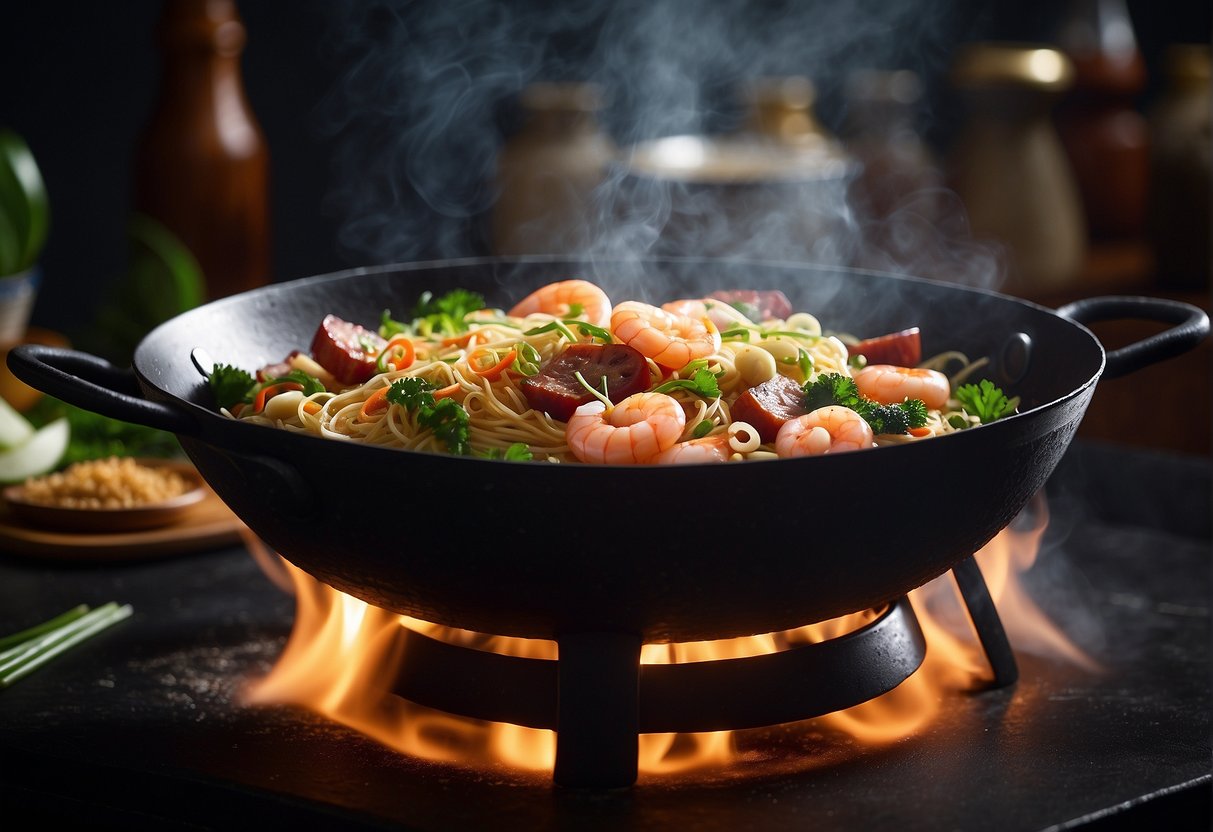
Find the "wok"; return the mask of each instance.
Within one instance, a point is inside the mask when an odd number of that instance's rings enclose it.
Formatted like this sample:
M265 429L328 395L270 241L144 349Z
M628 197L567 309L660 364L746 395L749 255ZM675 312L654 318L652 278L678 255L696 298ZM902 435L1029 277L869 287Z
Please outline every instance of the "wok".
M650 642L716 639L785 629L880 605L931 580L975 552L1010 522L1047 479L1072 439L1102 375L1117 376L1194 347L1208 333L1208 316L1193 307L1156 298L1096 298L1055 311L999 294L889 274L798 264L692 259L613 262L527 257L419 263L360 269L272 285L206 304L160 325L141 341L127 370L73 350L27 345L13 350L7 361L18 378L68 402L115 418L171 431L212 488L268 545L321 581L377 606L438 623L508 636L555 638L577 633L628 632ZM254 369L306 347L325 313L372 325L386 307L404 314L424 290L474 289L504 308L545 282L574 276L596 280L616 301L635 297L658 302L724 288L779 288L831 330L870 336L919 325L925 356L951 349L992 359L985 375L1022 400L1021 413L989 425L922 442L834 456L707 466L585 466L487 460L376 448L240 423L218 415L190 354L199 347L219 362ZM1170 322L1176 326L1108 355L1084 323L1107 318L1138 318Z

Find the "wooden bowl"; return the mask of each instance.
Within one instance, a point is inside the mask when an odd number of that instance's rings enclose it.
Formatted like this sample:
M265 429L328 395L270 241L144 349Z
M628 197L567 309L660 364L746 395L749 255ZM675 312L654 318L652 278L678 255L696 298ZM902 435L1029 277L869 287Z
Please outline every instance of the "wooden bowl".
M14 516L26 524L49 529L96 533L123 532L167 526L179 521L206 496L207 488L200 475L191 463L177 460L150 458L139 458L135 461L142 466L172 469L190 483L189 489L180 495L163 501L124 508L79 508L55 506L30 501L25 498L25 486L21 484L8 486L0 492Z

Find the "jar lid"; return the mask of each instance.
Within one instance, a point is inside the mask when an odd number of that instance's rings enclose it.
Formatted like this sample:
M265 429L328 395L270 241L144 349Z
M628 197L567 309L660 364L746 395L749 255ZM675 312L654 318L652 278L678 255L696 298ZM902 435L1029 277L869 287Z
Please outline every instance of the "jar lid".
M628 169L634 175L652 179L710 185L750 185L846 179L853 171L853 163L840 148L830 144L802 148L793 145L741 136L712 137L695 135L676 135L643 142L633 147L626 156Z
M1074 80L1074 68L1070 59L1058 49L1035 45L990 42L969 44L961 49L952 67L952 81L955 86L966 89L989 88L1020 88L1047 91L1062 91L1070 88Z

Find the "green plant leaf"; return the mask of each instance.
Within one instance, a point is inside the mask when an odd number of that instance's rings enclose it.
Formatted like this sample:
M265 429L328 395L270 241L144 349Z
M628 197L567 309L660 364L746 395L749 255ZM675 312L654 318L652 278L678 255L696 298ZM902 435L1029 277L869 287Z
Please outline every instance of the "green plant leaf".
M160 222L146 215L134 214L128 224L128 270L116 279L90 330L77 339L85 348L114 363L125 364L129 361L137 344L153 328L166 320L201 304L205 296L205 284L202 269L193 255L177 237Z
M20 264L22 260L21 252L22 246L21 239L8 214L0 204L0 277L15 275L22 271Z
M23 138L10 129L0 129L0 212L6 214L17 239L17 258L4 273L21 272L33 265L40 257L49 228L49 199L41 172L32 153Z
M146 322L154 325L199 305L204 301L205 285L201 267L191 252L170 230L157 220L142 214L134 214L128 223L129 259L129 278L136 295L141 298Z

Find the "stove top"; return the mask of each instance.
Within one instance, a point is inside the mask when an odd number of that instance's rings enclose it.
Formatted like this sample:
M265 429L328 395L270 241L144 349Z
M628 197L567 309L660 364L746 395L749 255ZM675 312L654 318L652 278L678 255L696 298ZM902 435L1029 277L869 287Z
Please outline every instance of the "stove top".
M1021 677L1013 687L952 695L938 718L921 732L886 747L863 748L810 722L746 732L744 760L725 770L642 777L632 790L576 790L552 786L550 773L468 769L410 758L304 710L241 704L244 685L266 673L283 650L295 604L269 581L242 547L155 561L79 567L0 557L0 632L12 631L79 603L129 602L135 615L0 693L0 752L9 763L0 791L0 806L31 809L40 818L127 829L248 828L274 821L329 828L458 829L462 828L697 829L877 828L1118 829L1165 822L1170 830L1210 828L1210 509L1212 505L1208 460L1077 443L1047 486L1051 521L1041 560L1028 577L1037 600L1107 671L1097 674L1016 648Z

